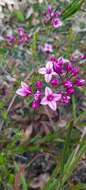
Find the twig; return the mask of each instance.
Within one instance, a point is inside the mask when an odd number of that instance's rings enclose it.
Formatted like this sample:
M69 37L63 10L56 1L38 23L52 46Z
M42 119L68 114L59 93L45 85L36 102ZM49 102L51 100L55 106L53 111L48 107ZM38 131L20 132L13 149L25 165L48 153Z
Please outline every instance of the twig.
M31 73L27 73L29 74L25 77L24 81L26 81L31 77L34 72L34 70L32 70Z
M17 96L16 94L15 94L12 99L8 107L7 112L9 113L10 110Z

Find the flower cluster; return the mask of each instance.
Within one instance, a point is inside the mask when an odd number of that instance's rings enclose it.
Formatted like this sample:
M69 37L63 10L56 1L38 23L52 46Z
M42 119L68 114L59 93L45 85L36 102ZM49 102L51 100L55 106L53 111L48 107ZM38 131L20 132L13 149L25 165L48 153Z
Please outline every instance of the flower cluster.
M42 75L44 76L44 80L42 81L40 80L36 81L35 86L35 91L31 90L33 89L33 86L31 87L26 84L22 82L21 81L21 86L16 92L18 95L23 96L29 96L31 95L33 99L32 106L32 108L37 108L41 105L48 105L51 109L55 111L56 110L58 105L66 104L69 103L70 99L71 99L71 95L75 92L75 88L83 86L85 82L85 80L79 77L78 72L79 74L79 67L72 66L72 63L67 59L66 59L63 57L58 58L54 56L51 56L49 60L47 61L46 65L38 69L39 76Z
M30 38L29 34L23 29L25 28L19 27L17 31L17 34L13 35L6 35L5 38L6 42L10 45L16 44L17 45L24 45L24 44L29 42Z
M44 21L45 23L49 23L50 22L54 28L58 28L62 26L62 22L60 18L59 18L61 14L59 11L52 10L54 9L51 7L53 6L49 5L47 10L44 14Z

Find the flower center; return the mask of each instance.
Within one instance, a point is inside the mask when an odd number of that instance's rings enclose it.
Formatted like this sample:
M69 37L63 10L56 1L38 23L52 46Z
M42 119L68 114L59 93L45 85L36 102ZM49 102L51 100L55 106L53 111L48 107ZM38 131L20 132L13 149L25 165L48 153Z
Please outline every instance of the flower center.
M56 24L58 24L58 20L56 18L54 21L54 24L58 25Z
M47 70L47 74L51 74L52 73L52 69L48 68Z
M52 101L54 97L53 94L51 94L47 96L47 100L50 101Z

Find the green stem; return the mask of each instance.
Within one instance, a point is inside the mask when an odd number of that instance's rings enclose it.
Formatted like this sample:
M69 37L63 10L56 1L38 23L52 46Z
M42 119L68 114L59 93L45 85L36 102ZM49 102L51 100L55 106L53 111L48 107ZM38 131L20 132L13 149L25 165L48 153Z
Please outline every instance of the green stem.
M73 121L76 121L77 116L76 115L76 104L75 95L72 95L72 111L73 117Z

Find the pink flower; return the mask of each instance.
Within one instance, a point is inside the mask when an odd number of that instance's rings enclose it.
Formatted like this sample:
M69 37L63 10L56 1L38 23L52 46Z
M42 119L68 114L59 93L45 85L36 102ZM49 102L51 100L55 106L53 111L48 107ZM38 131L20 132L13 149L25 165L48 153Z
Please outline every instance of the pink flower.
M74 88L72 87L68 89L67 90L67 94L70 95L74 93Z
M51 5L49 5L47 11L48 14L52 15L53 11L53 9Z
M60 19L57 18L61 15L61 12L57 11L54 10L51 5L49 5L47 10L44 14L44 16L45 20L44 18L46 24L47 22L51 21L51 23L54 22L55 26L57 29L56 25L57 25L57 20L58 22L58 26L59 24L58 28L60 26L62 22L61 23ZM55 23L56 23L56 24L55 24Z
M51 18L50 14L46 13L44 15L44 20L45 24L49 22Z
M8 43L11 44L15 42L16 40L15 36L13 35L7 35L5 38Z
M38 101L33 101L32 104L32 108L36 109L39 108L40 104Z
M65 104L68 104L70 100L70 96L69 96L66 94L62 96L61 102Z
M37 90L35 94L34 93L34 98L36 101L40 101L41 96L42 94L40 90Z
M46 87L45 90L45 97L41 100L40 104L44 105L48 105L51 109L55 111L57 107L56 104L56 102L60 100L61 98L61 93L55 94L57 93L53 93L51 89L48 87Z
M25 32L23 27L19 27L18 30L19 37L20 35L22 37L24 35L24 31Z
M51 53L53 50L52 45L47 43L44 45L43 51L49 53Z
M49 22L51 18L52 13L53 15L53 10L51 5L49 5L47 10L44 14L44 19L45 23Z
M54 64L53 65L54 70L56 73L62 74L63 73L63 67L62 66L69 61L68 60L64 59L64 57L60 57L59 59L56 60L56 61L54 60ZM55 59L55 58L54 59Z
M56 74L53 69L53 63L50 61L48 61L46 65L46 67L44 67L40 68L38 72L43 75L45 75L45 80L48 84L51 80L53 75L57 75Z
M59 64L58 60L57 62L54 62L53 67L54 71L57 73L61 74L63 71L62 66L63 65Z
M66 71L69 72L72 70L72 66L71 63L67 63L65 67L66 67Z
M30 36L28 34L24 29L25 28L20 27L19 29L18 27L18 40L20 45L26 43L30 40Z
M83 79L77 78L75 82L76 85L79 86L83 86L85 84L85 80Z
M73 68L72 69L72 74L74 77L77 76L78 72L79 74L79 67L78 66Z
M63 65L65 63L69 63L69 60L68 60L63 57L59 57L58 59L58 63L59 65Z
M72 82L68 79L64 82L64 87L69 88L71 88L73 86Z
M22 97L30 95L32 92L32 91L31 87L26 84L27 83L21 82L21 86L16 92L16 94L22 96Z
M54 14L54 18L61 16L61 12L59 11L55 11Z
M42 88L43 84L43 82L39 80L36 82L36 87L38 88Z
M59 83L60 82L56 79L52 79L51 81L51 85L54 87L57 87Z
M62 23L60 19L58 18L53 18L52 20L52 24L54 28L58 28L62 26Z
M36 109L39 108L41 99L41 96L42 94L40 90L37 90L35 94L34 95L34 101L32 103L32 108Z
M50 61L54 63L56 63L58 61L57 57L53 56L50 56Z
M27 34L25 34L25 35L21 37L21 35L18 40L19 44L19 45L29 42L30 38L31 37Z

